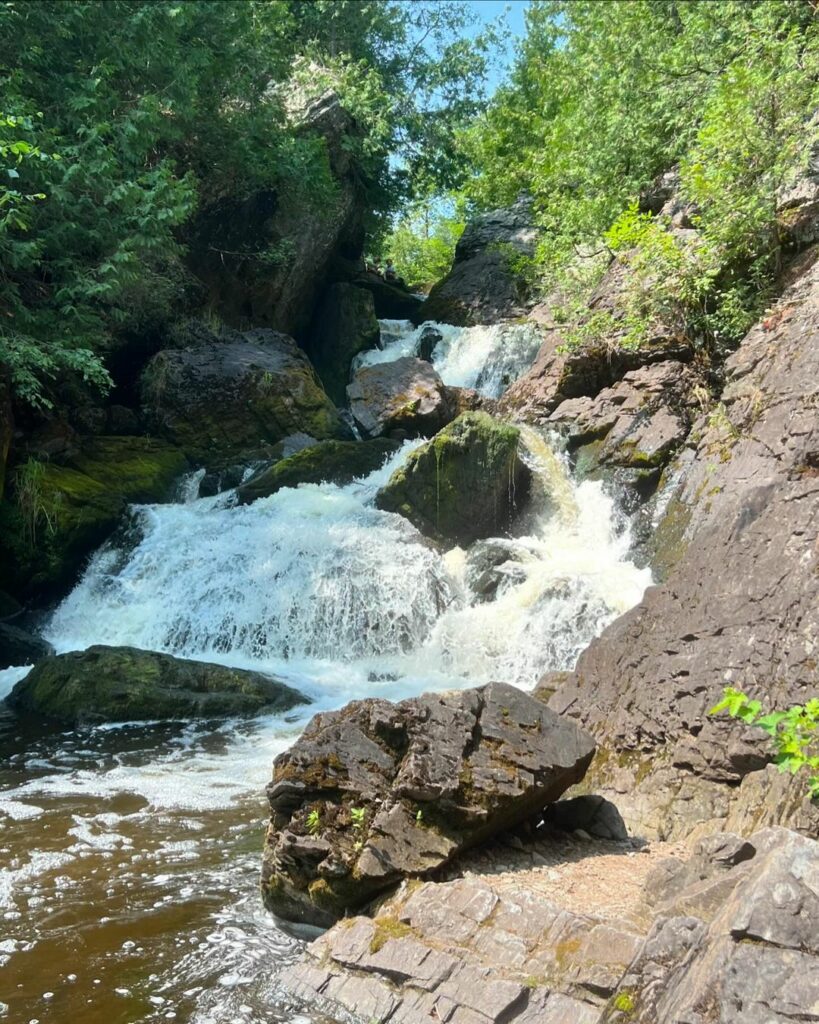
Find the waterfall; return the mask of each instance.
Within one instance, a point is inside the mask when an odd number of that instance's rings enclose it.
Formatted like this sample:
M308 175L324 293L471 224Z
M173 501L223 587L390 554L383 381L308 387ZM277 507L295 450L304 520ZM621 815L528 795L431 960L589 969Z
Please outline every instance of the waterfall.
M474 553L437 551L404 518L374 508L376 492L421 441L408 442L377 472L346 486L303 484L245 506L233 506L230 494L195 499L196 474L188 479L176 504L141 506L132 510L139 539L129 551L104 548L94 556L83 579L52 617L47 636L60 652L96 644L128 645L304 677L317 682L344 677L346 689L363 696L378 682L404 680L407 688L475 685L496 678L531 687L545 670L571 667L580 651L611 619L638 601L651 576L627 562L628 534L616 520L613 505L598 483L574 484L566 465L546 439L530 428L522 427L523 455L535 475L534 501L518 535L493 560L493 601L473 588ZM510 376L523 372L534 357L538 333L523 325L469 328L433 325L441 336L432 355L445 383L479 387L486 394L499 394ZM383 324L383 348L364 354L362 364L389 360L416 350L422 330L400 320Z
M507 324L462 328L451 325L427 322L416 328L408 321L382 321L382 348L363 353L355 359L355 367L374 365L417 354L424 332L430 330L441 336L432 352L430 361L447 385L477 389L488 397L496 398L532 364L543 338L533 323Z

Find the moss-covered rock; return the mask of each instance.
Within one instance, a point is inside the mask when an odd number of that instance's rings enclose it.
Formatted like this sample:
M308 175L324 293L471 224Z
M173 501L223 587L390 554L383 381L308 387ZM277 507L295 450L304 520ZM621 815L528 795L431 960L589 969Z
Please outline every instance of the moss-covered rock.
M289 336L263 328L242 333L225 329L215 333L200 324L198 343L184 348L167 349L154 356L143 373L141 383L144 416L155 431L181 448L194 462L216 469L266 444L272 444L296 432L304 432L318 439L349 438L351 433L322 387L306 355Z
M319 483L328 482L344 485L375 471L399 448L399 442L380 438L366 441L326 441L303 449L256 474L238 488L239 504L247 504L259 498L269 496L286 487L295 487L303 483Z
M87 555L104 540L116 526L129 503L158 502L170 497L175 480L188 467L184 455L176 448L158 439L130 437L98 437L86 439L79 452L65 459L62 464L32 461L18 467L14 476L14 495L2 506L0 556L5 581L14 592L28 596L48 595L70 584Z
M424 534L436 540L466 545L476 540L501 534L508 530L518 509L528 494L530 473L518 456L520 433L514 426L495 420L484 412L470 412L462 415L411 455L378 493L376 503L379 508L404 515Z
M329 396L339 405L344 403L353 359L356 355L377 345L380 337L380 327L376 317L372 293L348 283L337 283L328 288L314 318L307 349L314 366Z
M79 723L248 716L264 711L284 711L298 704L308 703L307 698L281 681L258 673L230 668L221 665L183 660L168 655L125 647L94 646L85 651L52 656L40 661L25 678L16 684L7 700L17 710L64 722Z

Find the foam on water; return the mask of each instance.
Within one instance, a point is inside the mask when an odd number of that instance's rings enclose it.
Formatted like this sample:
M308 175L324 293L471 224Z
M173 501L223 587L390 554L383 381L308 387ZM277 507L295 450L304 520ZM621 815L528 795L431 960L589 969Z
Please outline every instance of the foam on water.
M496 398L531 365L543 340L536 326L530 323L493 325L462 328L447 324L427 322L416 328L408 321L386 321L388 328L382 333L383 349L375 349L357 356L354 364L355 368L386 363L402 357L416 355L425 329L432 329L442 336L432 351L431 362L446 385L477 389L489 397Z
M185 478L175 503L134 508L130 547L104 547L93 557L81 582L56 610L45 633L61 653L101 643L150 649L279 674L314 701L311 705L249 722L117 725L93 730L13 737L12 752L0 766L0 810L6 846L0 853L0 899L11 934L7 968L23 989L38 972L51 979L57 948L67 960L81 955L87 968L68 997L68 966L54 986L65 1019L87 1019L90 1024L177 1018L208 1024L237 1019L258 1023L296 1020L277 1000L274 968L298 950L259 908L257 877L264 813L263 791L274 757L290 744L312 714L370 694L397 700L425 690L472 686L496 678L531 687L545 670L570 667L591 637L640 598L651 577L627 561L630 538L600 483L576 483L546 437L524 429L525 457L535 475L532 505L499 573L496 597L488 602L471 589L467 552L436 550L403 518L374 508L375 493L420 442L408 442L378 471L345 487L306 484L239 507L230 493L197 499L201 470ZM442 333L432 359L445 382L496 396L532 363L540 338L526 325L465 329L433 324ZM383 324L384 348L363 355L359 363L370 365L416 352L422 330L399 320ZM29 670L0 671L0 698ZM30 1019L41 997L35 991L23 1004ZM101 951L95 962L87 951L90 933ZM73 924L86 913L83 934Z

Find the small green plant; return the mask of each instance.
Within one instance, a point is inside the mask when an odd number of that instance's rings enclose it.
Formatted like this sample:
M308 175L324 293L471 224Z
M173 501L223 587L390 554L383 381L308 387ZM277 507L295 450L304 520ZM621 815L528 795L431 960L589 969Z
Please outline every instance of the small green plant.
M765 712L760 701L748 698L742 691L729 687L724 690L723 699L708 712L713 715L725 712L749 725L760 728L769 735L776 749L774 761L782 772L787 772L794 775L805 768L810 772L806 783L812 799L819 800L819 698L812 698L803 705L796 705L784 711Z
M307 815L306 823L309 834L313 836L318 834L322 827L320 813L318 808L313 808Z
M416 819L415 817L416 822L419 826L423 824L423 813L422 809L418 809L416 813Z
M36 546L39 525L43 522L49 535L54 533L54 509L47 504L43 485L46 468L42 462L29 458L17 471L15 477L15 490L16 502L24 520L26 538L32 549Z
M623 991L616 996L614 1000L614 1008L619 1011L627 1015L633 1014L635 1007L635 1002L633 996L627 991Z
M350 813L353 829L359 831L363 829L365 821L366 812L365 808L350 807Z

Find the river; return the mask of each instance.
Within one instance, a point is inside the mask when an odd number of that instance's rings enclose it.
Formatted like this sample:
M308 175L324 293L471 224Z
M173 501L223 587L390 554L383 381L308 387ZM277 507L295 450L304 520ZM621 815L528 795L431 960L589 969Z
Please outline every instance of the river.
M279 930L260 905L258 878L266 815L264 791L273 758L293 740L313 712L372 694L397 700L426 690L464 687L499 678L530 688L546 669L571 667L580 651L606 624L640 599L651 575L629 562L630 532L599 482L575 482L548 438L526 430L524 443L542 498L523 521L493 601L482 602L473 588L464 551L436 552L400 517L373 508L375 491L418 442L407 442L383 469L346 487L304 485L237 508L230 493L198 499L198 474L184 482L177 503L134 507L128 530L95 554L82 581L52 614L43 631L60 653L100 643L129 645L276 673L306 693L315 703L285 716L214 724L138 724L65 732L21 723L0 707L0 1020L46 1024L138 1024L163 1020L204 1024L318 1023L322 1018L294 1005L276 986L279 971L299 954L300 943ZM462 329L438 324L441 335L432 359L445 382L496 397L535 359L538 338L527 325ZM363 364L413 353L421 332L402 322L382 323L383 347L358 358ZM0 672L0 698L27 672L21 668Z

